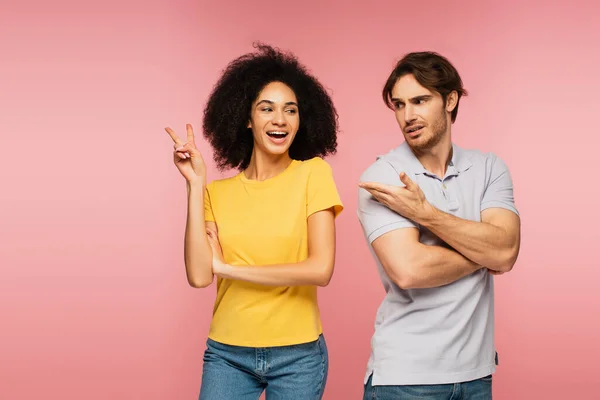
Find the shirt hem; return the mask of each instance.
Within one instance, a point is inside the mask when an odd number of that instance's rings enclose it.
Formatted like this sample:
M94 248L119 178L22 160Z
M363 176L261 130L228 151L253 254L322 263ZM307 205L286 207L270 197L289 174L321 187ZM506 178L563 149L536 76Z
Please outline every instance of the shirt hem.
M294 338L290 338L267 341L246 341L220 337L217 335L209 334L207 338L219 343L231 346L250 347L254 348L277 347L296 345L308 343L318 340L319 336L324 332L321 330L314 335L310 335Z
M364 380L365 385L372 374L372 386L387 386L410 385L445 384L451 384L470 381L482 378L496 372L496 364L492 364L466 371L447 373L419 373L409 372L403 373L400 368L389 366L384 369L391 371L393 376L383 373L378 373L375 368L367 370Z
M501 201L487 201L481 204L481 211L483 211L490 208L500 208L505 209L511 211L517 215L517 216L521 216L516 208L516 207L511 204L506 203Z
M367 235L369 243L372 243L373 241L386 233L399 229L408 228L418 228L414 223L406 221L399 221L397 222L393 222L377 228Z

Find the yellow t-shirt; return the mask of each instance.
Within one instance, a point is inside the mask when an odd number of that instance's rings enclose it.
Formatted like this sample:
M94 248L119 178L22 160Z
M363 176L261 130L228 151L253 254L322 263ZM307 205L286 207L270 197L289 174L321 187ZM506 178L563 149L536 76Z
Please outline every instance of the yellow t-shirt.
M235 266L262 266L301 262L308 257L307 220L312 213L333 207L336 217L343 209L329 164L320 158L316 157L306 161L294 161L280 174L264 181L248 180L242 172L231 178L214 181L208 184L205 199L205 220L216 222L225 263ZM212 340L231 345L254 347L265 347L298 344L316 340L322 331L317 299L317 286L276 287L235 280L217 278L217 294L209 336Z

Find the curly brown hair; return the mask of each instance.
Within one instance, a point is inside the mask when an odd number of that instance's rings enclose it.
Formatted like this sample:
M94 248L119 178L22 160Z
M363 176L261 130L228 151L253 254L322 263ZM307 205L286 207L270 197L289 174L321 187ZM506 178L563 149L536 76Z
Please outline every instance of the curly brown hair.
M240 170L247 168L252 154L254 143L252 132L248 127L252 105L263 88L271 82L282 82L291 88L297 97L300 120L299 129L289 150L290 158L298 160L305 160L318 156L322 157L337 152L338 115L331 99L324 87L297 59L294 55L260 43L253 45L258 50L243 55L230 62L214 87L204 110L203 129L204 136L214 149L214 159L219 169L233 168Z

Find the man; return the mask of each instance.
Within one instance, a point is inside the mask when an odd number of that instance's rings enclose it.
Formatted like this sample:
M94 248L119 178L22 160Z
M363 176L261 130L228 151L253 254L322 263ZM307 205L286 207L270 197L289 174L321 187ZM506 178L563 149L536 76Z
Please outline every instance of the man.
M520 219L514 203L511 176L504 162L494 154L462 149L451 142L451 127L457 116L460 98L466 93L458 72L446 58L430 51L407 54L394 68L383 89L384 102L394 111L405 140L400 146L380 157L361 175L358 216L376 261L383 285L387 293L377 313L371 353L365 379L365 399L491 399L491 374L495 372L498 359L494 344L494 308L493 276L509 272L516 261L520 245Z

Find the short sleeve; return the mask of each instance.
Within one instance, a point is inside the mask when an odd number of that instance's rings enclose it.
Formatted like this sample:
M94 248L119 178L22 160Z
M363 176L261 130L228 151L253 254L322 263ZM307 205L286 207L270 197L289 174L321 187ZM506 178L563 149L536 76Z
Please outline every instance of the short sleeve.
M340 198L333 176L332 169L327 162L319 158L316 158L311 161L311 169L309 173L307 187L307 217L319 211L325 210L333 207L335 218L339 215L343 209L343 205Z
M408 228L418 228L417 224L410 220L391 210L384 205L380 203L365 189L359 188L358 195L358 207L357 214L365 236L370 244L384 234L397 229ZM399 174L391 164L385 161L380 159L369 167L362 175L360 179L361 182L377 182L390 185L399 186L405 185L400 181Z
M214 186L211 181L207 186L205 192L204 201L205 217L205 221L208 222L216 222L214 216L213 209L211 201L211 195L214 191Z
M481 203L481 211L490 208L503 208L512 211L518 215L514 200L513 191L513 185L511 176L507 166L500 158L491 153L486 163L486 184Z

